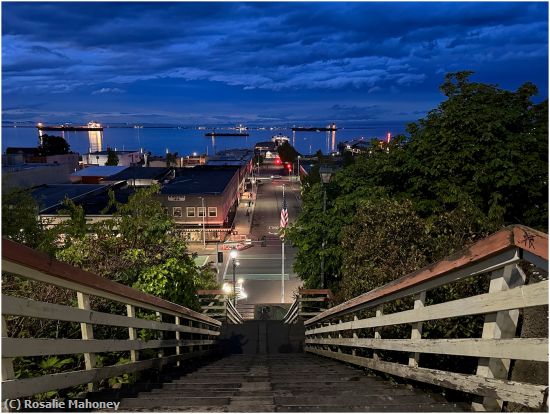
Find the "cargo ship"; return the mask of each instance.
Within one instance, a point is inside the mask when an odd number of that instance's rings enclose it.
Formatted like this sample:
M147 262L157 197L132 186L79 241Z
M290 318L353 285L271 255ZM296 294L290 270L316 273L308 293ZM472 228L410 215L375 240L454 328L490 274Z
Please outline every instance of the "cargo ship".
M45 125L39 122L36 126L39 131L103 131L103 127L99 123L91 122L84 126L75 126L67 124L59 125Z

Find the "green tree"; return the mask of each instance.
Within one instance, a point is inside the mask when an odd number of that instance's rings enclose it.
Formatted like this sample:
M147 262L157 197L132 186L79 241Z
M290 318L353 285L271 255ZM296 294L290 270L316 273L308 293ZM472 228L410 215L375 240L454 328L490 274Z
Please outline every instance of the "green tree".
M167 167L176 166L178 153L177 152L175 153L167 153L166 156L166 163Z
M162 205L156 196L159 190L158 185L138 190L131 196L126 204L116 202L111 192L111 205L116 209L113 218L94 224L88 228L88 232L82 234L82 216L81 207L67 204L71 219L64 224L65 243L57 255L59 259L114 280L186 306L198 309L196 294L197 289L214 288L216 284L213 271L198 268L194 263L193 255L188 252L186 244L174 231L174 224L171 218L165 214Z
M425 215L454 208L459 201L469 199L496 225L519 223L545 230L547 221L548 200L548 106L547 101L535 105L531 99L538 93L536 87L530 83L524 84L514 92L504 90L492 85L470 82L471 71L448 74L441 88L447 99L420 121L409 126L410 139L406 146L407 155L403 168L406 175L404 192L413 200L418 211Z
M48 135L46 134L41 137L42 144L38 147L39 155L44 156L57 155L68 154L70 150L70 146L67 142L63 137Z
M334 290L347 289L353 277L346 278L346 282L339 282L345 275L342 262L350 253L351 246L344 247L342 229L360 224L357 212L360 206L381 198L408 206L411 212L423 221L424 230L429 237L423 254L428 262L433 262L507 224L518 223L545 230L547 217L548 134L547 125L547 101L535 105L531 100L537 89L526 83L515 92L505 91L495 86L469 82L469 73L449 74L441 89L448 98L426 117L409 126L409 136L398 136L390 144L374 145L369 153L355 157L354 162L336 173L327 187L327 213L322 215L322 187L314 180L304 182L302 211L296 223L287 233L298 249L294 268L308 287L319 287L320 257L324 257L330 285ZM411 269L404 265L378 283L383 284ZM380 207L375 213L382 216L394 214ZM389 225L384 237L390 242L393 236ZM406 252L408 246L405 242L402 247Z
M56 238L55 231L48 229L47 223L41 221L38 215L39 207L29 191L21 189L13 189L2 194L2 236L35 249L52 253L55 249L54 239Z
M118 156L115 151L110 148L107 148L107 160L105 164L107 166L117 166L119 162L119 160Z
M287 162L293 164L296 162L297 157L299 154L295 149L294 147L290 145L287 141L286 141L279 145L277 149L279 156L280 157L282 162L285 163Z

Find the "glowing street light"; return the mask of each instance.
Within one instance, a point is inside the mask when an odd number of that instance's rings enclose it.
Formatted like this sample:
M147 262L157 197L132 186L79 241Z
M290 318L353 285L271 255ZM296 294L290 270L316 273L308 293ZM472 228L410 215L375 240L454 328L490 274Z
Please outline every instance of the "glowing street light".
M236 289L235 291L236 285L236 268L238 265L238 261L237 263L236 259L238 256L238 252L235 248L230 251L230 256L233 262L233 304L236 305Z

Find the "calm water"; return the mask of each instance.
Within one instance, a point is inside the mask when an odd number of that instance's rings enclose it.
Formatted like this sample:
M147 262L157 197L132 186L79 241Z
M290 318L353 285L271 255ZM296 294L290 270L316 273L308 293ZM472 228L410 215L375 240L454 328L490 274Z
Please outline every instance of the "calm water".
M212 154L218 151L231 148L252 148L257 141L270 141L272 136L281 133L292 139L292 131L288 129L264 130L249 130L249 137L218 137L214 139L203 136L209 130L166 128L105 128L102 137L102 147L104 151L108 146L120 150L137 150L141 148L156 155L164 154L166 150L183 155L189 155L195 152ZM388 131L395 135L404 132L405 123L401 124L391 124L364 128L350 129L343 128L336 132L336 142L344 141L363 137L367 139L385 137ZM36 128L14 127L2 127L1 145L3 154L7 147L32 147L38 144L38 133ZM315 153L319 148L325 153L331 148L327 146L327 132L297 132L295 136L295 146L300 153L304 154ZM92 145L87 132L49 132L55 135L63 135L70 145L73 152L86 153Z

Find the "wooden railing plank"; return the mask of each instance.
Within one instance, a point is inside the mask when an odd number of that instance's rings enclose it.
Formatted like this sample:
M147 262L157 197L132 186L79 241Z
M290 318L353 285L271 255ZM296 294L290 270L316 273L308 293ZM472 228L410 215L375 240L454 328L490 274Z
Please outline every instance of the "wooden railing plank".
M94 382L128 373L130 373L152 368L160 368L165 365L174 363L182 360L194 358L208 354L211 351L203 351L190 354L168 356L163 358L157 358L124 364L93 369L60 373L24 379L3 381L2 386L2 399L19 398L53 390L63 389L78 385Z
M548 386L528 384L482 377L475 375L470 375L410 366L346 354L307 347L306 351L330 358L408 379L440 386L482 396L510 401L533 408L540 409L545 401L548 390Z
M180 346L184 347L202 345L212 345L216 343L216 340L205 339L201 340L196 339L192 340L188 339L180 340L175 339L169 340L156 340L144 341L136 339L132 340L97 339L89 340L67 339L46 339L24 338L2 338L2 353L7 357L20 357L73 354L86 353L114 352L129 351L137 351L146 349L165 348Z
M306 330L306 335L323 333L341 330L349 330L369 328L391 325L404 324L463 316L489 313L544 305L548 304L548 280L516 288L505 291L489 293L410 310L389 314L374 318L361 319L356 321L345 322L341 324L311 329Z
M423 339L419 340L399 339L346 338L337 339L319 338L306 338L305 344L328 345L362 348L368 348L395 351L467 356L474 357L484 357L516 359L548 362L548 338L483 339L476 338L460 339Z
M140 328L156 330L178 331L182 332L213 335L219 335L219 331L202 329L136 318L130 318L126 316L79 309L66 306L42 302L2 295L2 314L22 316L73 322L85 322L93 324L115 326L130 328Z
M447 258L442 261L419 270L343 303L333 307L306 321L306 324L311 324L328 317L334 317L362 309L371 307L403 297L432 289L465 278L493 271L506 265L516 263L521 260L519 249L514 246L507 246L503 243L500 249L495 252L481 254L480 252L471 253L467 250ZM479 250L485 246L478 246L475 251ZM460 253L469 255L462 257ZM456 256L461 258L452 259Z
M219 322L187 308L121 284L54 259L46 254L37 251L15 242L2 238L2 259L3 271L19 274L24 277L42 281L84 293L109 298L117 297L117 300L126 304L133 304L128 301L139 302L138 306L144 308L152 307L156 310L166 313L175 314L217 325ZM71 288L66 285L60 281L70 282Z

